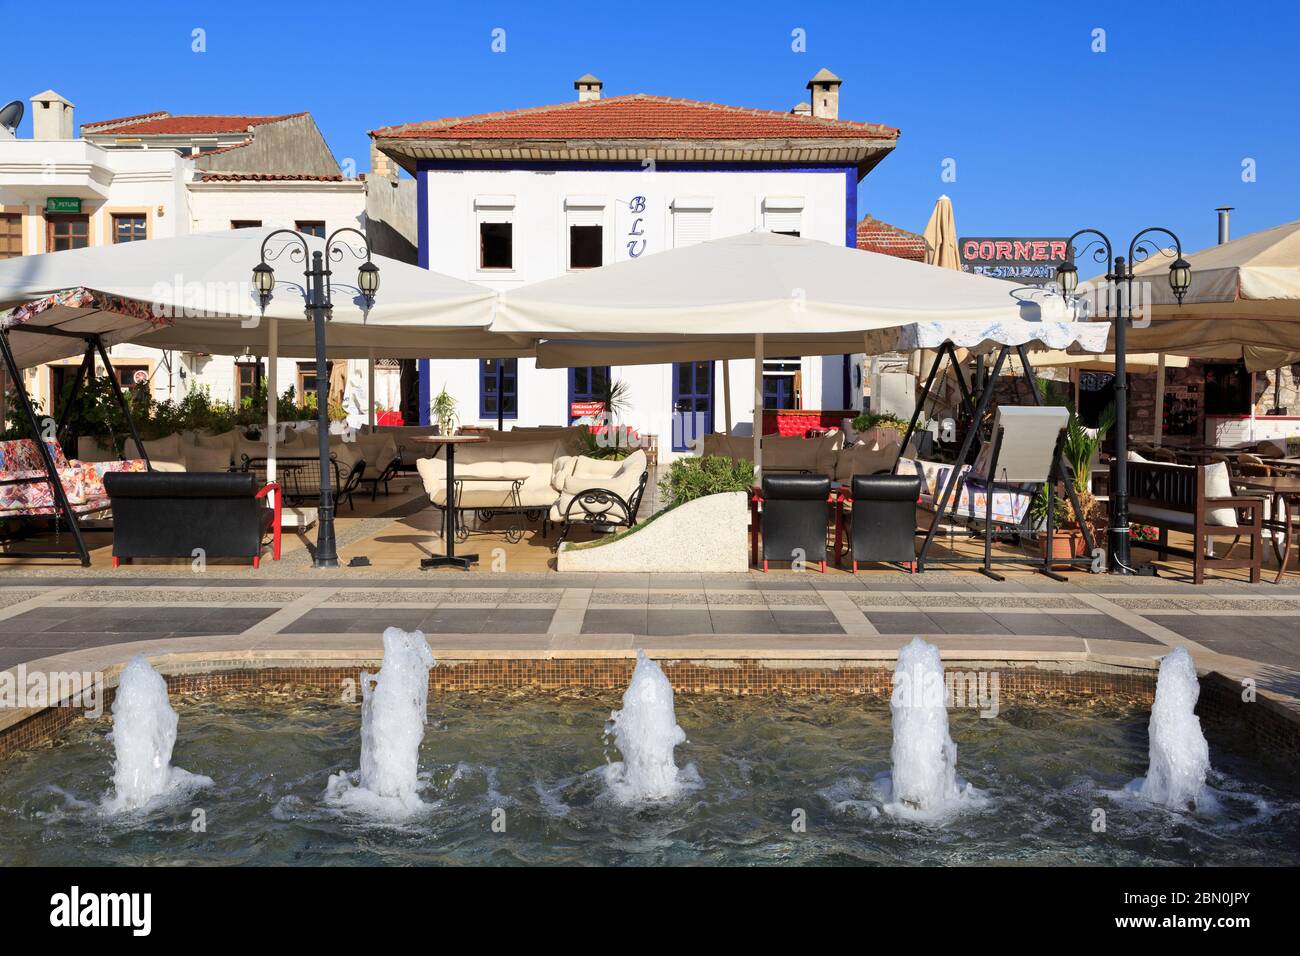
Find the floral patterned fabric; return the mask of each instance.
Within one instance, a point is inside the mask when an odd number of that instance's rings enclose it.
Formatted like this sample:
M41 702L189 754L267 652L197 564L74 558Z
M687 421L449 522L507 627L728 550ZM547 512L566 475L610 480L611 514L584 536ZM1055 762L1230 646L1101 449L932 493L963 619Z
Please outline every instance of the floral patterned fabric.
M11 482L17 479L38 479L33 481L0 485L0 517L58 514L59 509L38 448L30 438L0 442L0 480ZM58 443L51 441L47 443L54 461L58 477L71 506L80 514L105 509L109 503L102 476L109 472L141 472L147 470L143 459L90 463L67 459Z

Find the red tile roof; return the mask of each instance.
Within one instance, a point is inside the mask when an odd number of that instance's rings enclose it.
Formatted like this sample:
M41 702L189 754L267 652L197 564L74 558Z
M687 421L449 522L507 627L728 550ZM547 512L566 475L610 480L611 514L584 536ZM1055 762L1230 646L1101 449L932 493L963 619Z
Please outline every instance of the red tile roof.
M164 111L132 117L82 124L83 132L95 133L164 134L193 135L238 133L247 131L251 127L284 120L305 113L255 116L182 115L174 116Z
M205 172L200 175L200 181L205 182L273 181L301 181L342 182L347 180L341 174L331 175L317 175L286 173L249 173L227 172Z
M668 97L634 94L607 98L392 126L374 130L372 135L391 138L480 139L755 139L775 138L860 139L865 136L895 138L900 130L879 124L822 119L769 110L736 107Z
M864 250L917 261L926 261L927 243L921 235L909 232L868 215L857 223L857 248Z

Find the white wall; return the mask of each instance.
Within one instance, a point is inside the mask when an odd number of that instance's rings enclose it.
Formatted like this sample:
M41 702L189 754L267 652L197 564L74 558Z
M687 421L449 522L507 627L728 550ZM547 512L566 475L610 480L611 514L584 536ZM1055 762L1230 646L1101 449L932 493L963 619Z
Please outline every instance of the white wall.
M302 182L195 182L188 187L192 232L227 231L234 220L260 220L266 228L293 228L296 221L324 221L328 233L340 227L351 227L364 230L365 184L359 181L329 182L306 181Z
M604 263L629 259L631 243L644 256L674 247L674 207L711 207L707 238L719 238L773 225L765 208L802 204L798 225L801 236L839 244L845 242L845 176L841 173L820 172L496 170L490 171L432 171L427 174L428 267L505 292L568 271L570 207L599 208L595 214L603 227ZM672 413L671 365L614 367L611 375L628 383L632 410L624 421L643 433L659 435L661 457L671 457ZM568 370L538 370L532 360L519 360L519 426L568 422ZM492 424L479 416L478 362L470 360L432 360L429 391L435 396L445 383L458 401L463 423ZM841 356L802 359L803 406L828 408L841 406ZM508 271L479 269L477 228L481 219L508 216L513 225L513 268ZM753 422L753 360L736 360L731 365L732 423ZM714 365L715 428L724 428L722 363ZM635 197L644 197L644 210L635 213L630 205ZM633 236L633 222L640 219L642 234Z

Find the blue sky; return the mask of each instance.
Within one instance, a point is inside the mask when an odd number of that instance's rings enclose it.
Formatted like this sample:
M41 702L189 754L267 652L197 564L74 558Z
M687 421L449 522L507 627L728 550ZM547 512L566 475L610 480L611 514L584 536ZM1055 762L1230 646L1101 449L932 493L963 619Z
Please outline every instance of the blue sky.
M60 7L61 22L52 26L42 3L4 4L6 34L38 38L51 55L23 55L21 80L10 70L4 98L24 98L51 86L75 102L80 122L168 108L173 112L262 113L312 111L337 156L368 167L366 131L380 125L571 100L573 79L589 70L604 79L606 95L642 92L785 110L804 97L806 80L823 65L842 76L841 116L901 127L900 147L860 184L859 210L919 232L940 192L953 197L960 234L1059 235L1085 225L1099 226L1121 244L1143 225L1169 225L1195 250L1215 241L1214 206L1234 205L1234 236L1300 217L1300 2L1259 0L1248 3L938 3L934 2L561 4L557 3L317 3L306 4L221 2L187 10L188 4L136 2L130 12L96 3ZM505 29L506 53L491 52L493 29ZM792 52L791 32L806 30L806 53ZM191 52L193 30L205 30L207 52ZM956 182L941 181L944 160L955 160ZM1257 181L1242 182L1242 162L1253 159ZM1096 29L1104 30L1105 52L1092 52Z

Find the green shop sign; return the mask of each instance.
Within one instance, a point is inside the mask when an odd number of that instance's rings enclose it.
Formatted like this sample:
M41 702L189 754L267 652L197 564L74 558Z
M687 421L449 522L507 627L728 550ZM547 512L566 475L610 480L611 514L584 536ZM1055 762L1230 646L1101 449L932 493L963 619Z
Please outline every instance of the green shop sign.
M47 197L45 209L45 213L67 213L80 214L82 200L78 197Z

